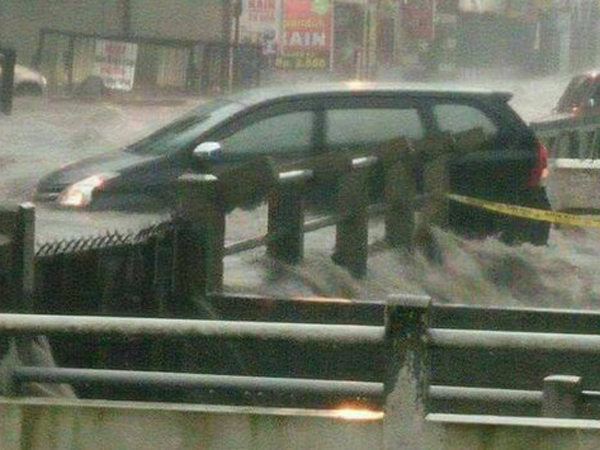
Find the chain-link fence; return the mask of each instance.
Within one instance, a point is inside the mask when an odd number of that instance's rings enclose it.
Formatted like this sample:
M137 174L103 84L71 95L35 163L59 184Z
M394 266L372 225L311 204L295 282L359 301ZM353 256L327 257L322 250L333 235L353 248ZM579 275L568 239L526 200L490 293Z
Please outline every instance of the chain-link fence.
M129 233L109 232L101 235L46 243L37 246L35 262L35 312L49 314L129 316L146 317L173 317L182 315L175 300L175 242L178 236L172 220L166 220L139 231ZM83 336L75 342L70 338L56 336L50 339L58 365L66 367L99 367L156 368L165 363L164 349L153 347L151 342L133 337L100 340L96 338ZM79 393L85 396L87 392L83 388Z

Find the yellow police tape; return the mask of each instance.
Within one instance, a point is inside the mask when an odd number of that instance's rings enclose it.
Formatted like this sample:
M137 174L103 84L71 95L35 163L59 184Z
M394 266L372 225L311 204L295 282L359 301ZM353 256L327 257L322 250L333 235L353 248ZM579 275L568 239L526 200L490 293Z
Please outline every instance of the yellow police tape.
M587 227L600 227L600 216L592 217L538 209L527 207L511 205L483 200L455 194L447 194L447 197L454 201L465 204L482 208L491 211L512 216L529 219L567 225Z

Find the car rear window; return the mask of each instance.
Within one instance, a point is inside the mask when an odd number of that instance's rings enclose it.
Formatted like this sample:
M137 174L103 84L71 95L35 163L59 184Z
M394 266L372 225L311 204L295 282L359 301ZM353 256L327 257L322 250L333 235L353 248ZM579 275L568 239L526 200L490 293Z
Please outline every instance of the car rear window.
M413 108L402 109L390 108L359 108L357 109L332 109L327 111L327 120L326 143L329 147L348 146L368 146L380 144L402 136L411 139L421 139L426 133L417 110Z
M463 104L439 104L434 106L433 111L439 128L441 132L447 132L453 135L459 135L477 129L481 130L487 138L491 139L495 138L498 132L498 128L490 118L482 111L472 106Z

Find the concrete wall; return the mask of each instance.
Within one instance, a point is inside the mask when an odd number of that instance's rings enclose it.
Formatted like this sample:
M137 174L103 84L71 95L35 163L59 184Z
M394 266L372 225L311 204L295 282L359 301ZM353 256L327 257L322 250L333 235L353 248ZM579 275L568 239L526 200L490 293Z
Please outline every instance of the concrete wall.
M39 30L44 27L68 31L103 34L121 34L123 30L123 0L0 0L0 45L14 47L17 51L18 62L27 65L31 63L38 45ZM220 40L223 32L223 14L225 1L217 0L130 0L132 32L134 36L199 40Z
M600 197L594 194L600 189L600 161L596 159L573 159L562 158L550 160L550 175L548 179L547 188L548 193L553 209L562 211L577 210L582 212L597 213L600 211Z
M443 450L595 450L600 448L600 421L583 420L438 414L428 415L419 432L403 423L387 424L395 428L397 434L412 434L401 439L388 435L383 437L383 419L379 417L368 420L344 420L334 411L296 410L287 409L161 404L74 400L38 399L11 400L0 398L0 449L5 450L60 450L65 449L92 450L135 450L147 448L166 450L200 449L205 450L376 450L380 449Z
M427 425L430 440L421 448L429 450L466 450L470 449L485 450L594 450L600 448L600 421L586 420L483 416L468 416L433 414L428 416Z
M61 401L46 399L0 400L0 450L58 450L62 449L95 450L137 450L141 449L182 450L192 449L207 450L282 450L362 450L383 448L381 418L364 421L352 421L341 419L332 411L319 411L189 405L168 405L94 401Z
M223 29L224 0L168 0L132 0L132 29L135 35L146 37L160 37L178 39L209 40L220 40Z
M37 48L40 29L44 27L80 32L113 34L121 31L121 16L119 8L120 0L60 0L56 1L40 0L1 0L0 5L0 44L13 47L17 50L18 63L30 64Z

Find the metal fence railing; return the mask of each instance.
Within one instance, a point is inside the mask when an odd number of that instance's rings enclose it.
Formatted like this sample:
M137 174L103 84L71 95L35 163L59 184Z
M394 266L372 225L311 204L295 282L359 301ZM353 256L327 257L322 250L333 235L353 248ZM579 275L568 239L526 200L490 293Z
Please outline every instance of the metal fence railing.
M12 373L17 386L29 383L71 383L78 387L91 385L106 389L85 394L94 397L121 392L116 398L161 400L157 392L172 390L162 400L213 403L232 402L280 406L327 407L348 402L376 409L389 408L390 420L408 420L396 408L393 392L400 389L404 414L412 410L411 420L422 421L426 413L482 414L576 418L597 418L600 414L600 383L595 362L599 352L599 312L512 308L491 308L434 304L426 296L394 295L386 304L299 299L248 298L250 309L235 306L244 298L220 295L218 301L235 319L190 320L2 314L0 318L0 335L15 336L37 334L105 338L151 338L154 347L169 343L169 352L188 358L185 365L174 370L170 360L162 360L163 366L140 371L133 367L15 367ZM300 310L313 315L286 322L268 316L271 308L292 313L301 304ZM211 354L221 361L228 360L236 368L214 365ZM132 392L141 388L149 390L144 394L132 398ZM255 362L240 370L243 359ZM328 315L318 314L321 307L328 308Z
M349 402L371 408L380 408L384 398L385 371L382 365L388 334L384 325L384 310L378 304L380 315L376 324L324 323L306 320L293 322L226 320L188 320L87 316L12 314L1 314L0 336L16 337L42 333L55 343L55 337L109 339L126 338L151 339L154 348L165 346L171 357L157 359L154 369L137 370L130 364L108 365L103 361L92 366L80 363L77 367L27 366L16 365L11 371L11 395L20 395L23 387L30 383L71 384L81 397L135 400L173 401L307 407L331 407L341 402ZM334 301L333 309L351 313L359 322L363 321L352 306ZM255 367L240 367L240 357L252 358ZM218 357L220 368L205 356L211 352ZM184 359L184 367L173 365L174 355ZM356 364L356 355L360 355L361 364Z
M480 307L461 305L433 305L425 299L413 320L427 326L416 329L414 339L423 343L415 349L413 355L417 360L414 380L425 392L422 403L427 412L455 414L488 414L510 416L535 416L581 418L596 418L600 416L598 397L600 382L595 363L600 350L600 336L599 313L594 311L555 310L530 308Z
M550 158L596 159L600 157L600 115L585 115L577 118L571 117L543 122L531 123L530 125L536 134L548 149Z
M6 311L85 316L119 316L204 319L213 318L214 308L208 296L223 289L223 257L234 252L265 244L268 256L286 263L300 262L303 253L304 215L302 205L307 183L331 174L337 161L329 161L332 165L324 173L318 164L308 169L297 169L264 177L265 186L255 183L235 184L241 180L247 181L240 173L225 175L223 182L213 183L214 177L183 177L180 182L178 209L174 218L136 234L124 235L113 233L91 238L34 245L34 211L32 205L0 214L1 231L7 238L6 251L19 256L17 266L5 265L14 272L6 281L23 301L15 301L16 307ZM272 343L266 349L261 346L237 350L245 344L236 343L235 348L217 347L207 338L193 340L174 338L163 344L136 335L99 337L89 331L75 340L65 335L52 335L51 340L59 366L140 370L185 370L200 360L221 375L236 368L254 373L260 369L253 361L262 361L267 354L269 373L285 378L291 373L316 379L332 368L312 374L310 369L289 372L298 365L290 356L298 357L300 349L285 350ZM352 158L338 167L340 209L334 218L306 224L310 232L328 224L337 226L336 262L358 277L365 274L368 254L368 223L367 174L376 167L383 170L385 183L397 186L398 176L405 173L404 187L415 186L409 171L398 171L399 161L410 153L408 143L403 141L376 156ZM227 211L255 199L256 195L269 196L270 219L267 236L226 247L221 233ZM393 246L410 246L413 208L401 198L401 190L389 188L383 197L386 206L379 210L386 214L387 242ZM357 374L351 367L356 353L369 354L352 344L354 352L345 354L346 362L340 365L342 374ZM234 366L217 357L227 350L234 355ZM373 377L379 370L361 368L361 376ZM309 330L316 338L323 336L324 326ZM313 354L307 358L327 360L330 356ZM218 204L212 194L215 188L220 190ZM259 335L268 334L269 326L262 326ZM248 352L256 357L237 357ZM281 358L289 358L287 363L281 363ZM131 395L128 390L119 395ZM221 331L227 324L219 324Z
M50 94L71 93L91 76L100 76L97 65L99 60L98 46L107 42L134 46L133 56L127 62L133 78L132 91L155 94L166 93L211 94L217 92L227 92L229 88L238 89L259 86L262 56L260 46L244 43L235 45L219 42L189 40L155 39L79 33L48 29L41 29L36 59L36 65L48 79Z

